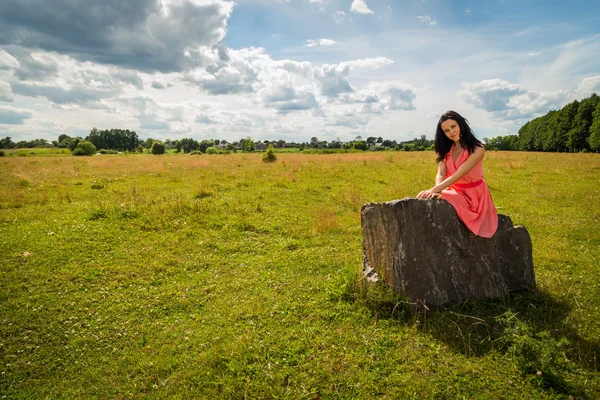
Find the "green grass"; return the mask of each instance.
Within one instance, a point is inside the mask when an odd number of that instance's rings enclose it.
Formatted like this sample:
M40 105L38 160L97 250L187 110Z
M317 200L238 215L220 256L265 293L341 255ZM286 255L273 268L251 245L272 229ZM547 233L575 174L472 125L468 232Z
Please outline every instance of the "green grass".
M491 302L470 301L432 313L413 314L397 296L381 287L366 291L357 278L362 263L360 205L411 196L433 185L435 169L433 153L384 152L339 154L278 154L276 164L261 163L261 154L73 157L0 157L0 319L0 395L10 398L389 398L600 398L599 349L600 321L600 196L596 193L600 175L600 156L593 154L487 153L484 168L497 207L531 232L538 290Z

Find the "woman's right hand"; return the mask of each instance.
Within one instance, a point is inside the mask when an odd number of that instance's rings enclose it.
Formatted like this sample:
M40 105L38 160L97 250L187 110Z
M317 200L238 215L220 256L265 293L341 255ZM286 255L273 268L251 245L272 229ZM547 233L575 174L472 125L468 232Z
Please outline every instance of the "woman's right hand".
M418 193L417 198L424 199L437 199L441 198L441 194L439 193L433 192L430 190L425 190Z

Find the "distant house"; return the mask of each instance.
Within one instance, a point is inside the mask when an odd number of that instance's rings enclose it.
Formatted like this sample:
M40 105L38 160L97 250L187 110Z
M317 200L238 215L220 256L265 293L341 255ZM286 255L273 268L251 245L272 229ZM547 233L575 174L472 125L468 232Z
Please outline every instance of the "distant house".
M261 143L256 143L255 146L255 150L258 151L263 151L267 149L268 145L269 144Z
M284 144L283 142L282 148L296 148L300 147L300 144L293 142L285 142Z

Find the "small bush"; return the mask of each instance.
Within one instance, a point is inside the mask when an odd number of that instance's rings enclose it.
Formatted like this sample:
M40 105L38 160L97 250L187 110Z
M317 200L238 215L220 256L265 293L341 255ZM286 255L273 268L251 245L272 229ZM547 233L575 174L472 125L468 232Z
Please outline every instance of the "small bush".
M165 147L164 143L158 141L154 141L152 145L151 150L152 154L157 155L165 154Z
M101 149L97 151L99 152L97 153L104 154L116 154L119 152L115 150L105 149Z
M6 156L6 153L4 151L0 151L0 157Z
M189 153L191 155L201 155L202 153L202 152L198 150L194 150Z
M270 144L265 152L262 157L262 161L268 163L275 162L277 158L273 150L273 146Z
M217 154L218 152L218 151L217 147L213 146L206 148L206 154Z
M74 149L72 154L76 156L80 156L85 155L89 156L93 155L96 151L96 146L91 143L92 142L86 141L81 141L76 145L78 146Z

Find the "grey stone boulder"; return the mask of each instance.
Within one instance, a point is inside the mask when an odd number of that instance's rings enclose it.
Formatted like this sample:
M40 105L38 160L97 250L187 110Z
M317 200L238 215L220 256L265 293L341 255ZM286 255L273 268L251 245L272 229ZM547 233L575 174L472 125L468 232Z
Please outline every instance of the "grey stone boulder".
M383 281L394 290L402 294L416 304L422 304L431 309L450 303L456 303L469 299L490 299L503 297L512 291L534 288L536 284L533 268L531 239L525 227L514 226L510 218L500 214L498 230L492 238L485 238L473 235L459 219L453 207L446 200L427 200L407 198L383 203L372 203L363 205L361 211L364 262L363 277L370 282Z

